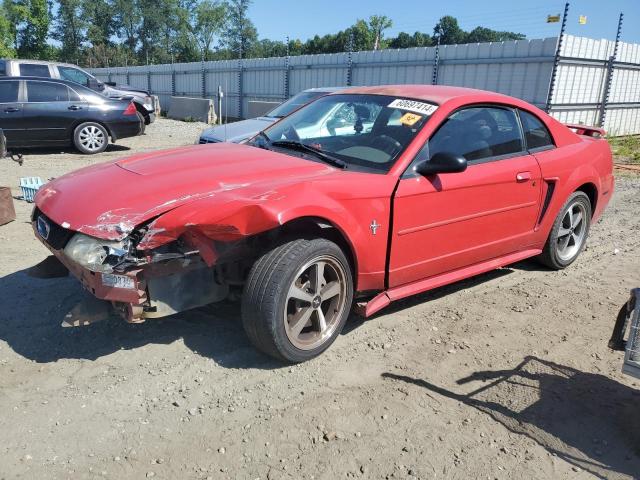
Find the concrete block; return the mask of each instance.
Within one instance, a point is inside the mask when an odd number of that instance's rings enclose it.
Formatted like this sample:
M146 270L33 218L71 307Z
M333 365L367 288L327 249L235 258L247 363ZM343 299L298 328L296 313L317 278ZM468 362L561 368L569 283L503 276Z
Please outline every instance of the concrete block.
M215 113L213 100L208 99L185 97L171 97L170 102L169 109L167 114L168 118L179 120L195 120L211 124L215 122L217 118Z

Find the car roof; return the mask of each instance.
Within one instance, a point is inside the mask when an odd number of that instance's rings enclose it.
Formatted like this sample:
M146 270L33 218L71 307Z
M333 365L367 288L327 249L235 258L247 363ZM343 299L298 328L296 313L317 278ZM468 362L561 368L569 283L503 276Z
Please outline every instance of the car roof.
M491 102L491 101L505 103L520 104L522 101L512 97L494 92L476 89L461 87L438 85L402 84L404 85L390 85L366 87L353 87L340 92L347 94L366 94L383 95L395 97L404 97L427 101L441 105L451 100L456 99L463 100L467 99L474 102L479 100Z
M67 63L52 61L28 59L4 58L0 59L1 60L7 62L11 61L12 62L25 62L33 64L50 65L65 66L78 68L82 69L78 65Z
M339 87L319 87L303 90L303 92L314 92L327 93L331 93L347 89L352 87L341 86L337 86Z
M57 83L64 84L70 87L74 88L78 87L82 89L87 90L87 88L75 82L70 81L61 79L48 77L28 76L0 76L0 81L16 81L23 80L44 81Z

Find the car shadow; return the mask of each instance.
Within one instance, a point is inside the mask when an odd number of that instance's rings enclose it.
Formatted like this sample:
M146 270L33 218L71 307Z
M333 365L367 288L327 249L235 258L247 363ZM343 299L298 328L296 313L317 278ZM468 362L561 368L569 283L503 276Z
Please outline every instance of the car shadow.
M138 348L148 344L169 344L180 339L192 350L198 354L215 360L219 365L230 368L280 368L286 365L256 351L246 337L240 319L240 309L238 303L226 302L184 312L166 318L150 320L141 324L128 324L115 314L111 314L108 319L84 327L66 328L60 326L68 312L88 296L74 277L44 279L31 276L28 268L0 278L0 337L19 355L39 363L55 362L60 359L83 359L94 360L122 349L128 350ZM456 292L512 273L513 267L494 271L394 303L379 314L388 314ZM363 325L367 320L352 313L342 333L346 336Z
M580 469L584 470L599 478L609 478L613 475L627 475L636 479L640 467L640 392L603 375L585 372L529 355L518 365L511 370L479 371L456 382L464 392L455 392L422 379L394 373L382 373L383 377L390 380L409 383L473 408L487 415L510 431L528 437L551 453Z
M466 289L470 288L510 275L519 271L550 271L549 269L533 259L523 261L498 269L494 270L478 275L450 284L440 287L393 302L389 306L374 314L373 318L383 315L394 313L431 301L447 296Z
M60 326L67 314L88 295L74 277L43 279L31 277L26 269L0 278L0 339L5 341L16 353L34 362L43 363L55 362L61 359L81 359L94 360L121 350L136 349L148 344L170 344L180 339L195 353L212 359L222 366L230 368L283 368L284 364L260 353L253 348L244 333L240 318L238 305L226 302L181 313L167 318L150 320L141 324L128 324L113 312L108 319L87 326L68 328Z
M30 155L43 155L66 154L72 154L80 156L87 156L70 145L64 145L56 147L33 147L17 149L10 149L13 154L22 154L27 162ZM103 153L116 152L123 152L131 150L131 148L124 145L110 143Z

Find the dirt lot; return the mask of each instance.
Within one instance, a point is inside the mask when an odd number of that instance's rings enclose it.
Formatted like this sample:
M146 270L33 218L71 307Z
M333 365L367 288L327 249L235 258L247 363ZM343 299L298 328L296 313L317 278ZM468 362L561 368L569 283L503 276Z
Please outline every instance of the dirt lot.
M24 270L42 260L48 253L35 239L28 223L31 204L16 200L18 220L0 229L0 478L192 478L196 479L477 478L640 478L640 383L620 374L622 355L605 347L616 315L631 287L640 286L640 177L618 177L616 194L602 221L593 227L588 247L576 264L562 272L548 272L533 262L525 262L393 305L368 321L352 317L343 335L324 356L303 365L285 367L255 352L243 334L237 305L227 304L133 326L115 318L86 328L64 329L59 326L66 312L82 298L81 288L73 278L40 280L27 276ZM202 125L161 120L149 128L146 136L120 142L121 146L95 158L59 152L36 152L20 167L8 161L0 161L0 184L16 187L19 176L53 177L79 167L130 153L193 142Z

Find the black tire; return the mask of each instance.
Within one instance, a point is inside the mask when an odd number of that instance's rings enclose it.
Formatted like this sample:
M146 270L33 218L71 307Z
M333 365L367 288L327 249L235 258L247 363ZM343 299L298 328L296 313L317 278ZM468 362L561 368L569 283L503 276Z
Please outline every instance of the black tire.
M145 134L146 126L146 118L142 113L138 111L137 114L138 119L140 122L141 127L140 130L139 135L143 135Z
M73 138L73 143L77 150L84 154L95 154L103 152L109 144L109 134L105 127L95 122L86 122L77 126L74 131ZM96 143L91 142L87 140L87 135L95 135Z
M341 249L334 243L325 239L297 239L277 246L259 258L252 267L247 279L242 299L242 316L243 326L252 344L261 351L275 358L286 362L297 363L311 359L319 355L333 343L340 333L349 315L353 298L353 283L351 269L348 261ZM338 273L337 279L343 278L344 286L335 297L340 309L330 300L322 301L321 287L308 287L310 296L316 295L310 303L292 312L315 310L310 315L307 326L300 330L294 341L290 339L292 324L288 322L287 315L294 315L298 313L288 313L298 300L289 296L290 289L306 274L301 272L308 264L310 269L316 268L315 260L322 264L323 280L332 272ZM331 302L326 313L322 313L322 322L331 321L332 326L324 335L316 310L326 308L327 302ZM306 335L320 343L316 345L312 341L307 345L296 345L292 343ZM324 283L325 288L337 281ZM335 269L326 271L326 264ZM310 290L318 291L317 295ZM315 303L320 298L320 304ZM324 323L325 327L330 323Z
M541 263L550 268L556 270L564 269L576 260L580 253L584 250L587 240L590 227L592 211L589 198L583 191L576 191L567 200L556 217L545 245L541 254L538 258ZM559 242L561 238L559 235L561 228L566 232L566 222L562 223L571 207L583 212L582 218L584 231L579 245L575 242L576 248L567 256L563 257L560 251ZM573 226L571 229L571 235L575 234Z

